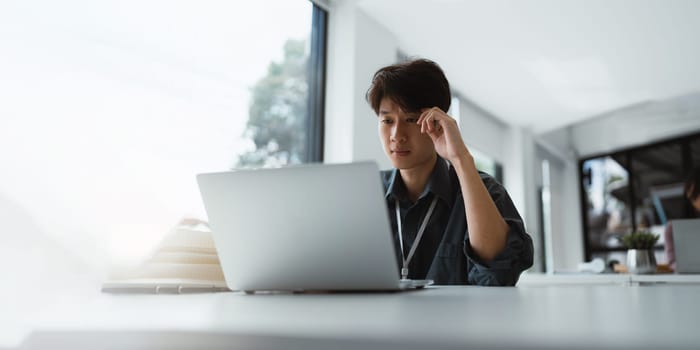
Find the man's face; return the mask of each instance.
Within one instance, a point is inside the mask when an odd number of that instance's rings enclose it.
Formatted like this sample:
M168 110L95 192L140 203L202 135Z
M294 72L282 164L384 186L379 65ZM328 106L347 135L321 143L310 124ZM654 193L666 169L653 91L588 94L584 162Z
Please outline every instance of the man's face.
M386 153L395 168L400 169L409 169L421 166L433 166L432 162L436 155L433 143L429 135L420 133L420 127L417 123L420 113L406 113L392 100L386 97L381 100L378 117L379 127L378 125L379 135Z

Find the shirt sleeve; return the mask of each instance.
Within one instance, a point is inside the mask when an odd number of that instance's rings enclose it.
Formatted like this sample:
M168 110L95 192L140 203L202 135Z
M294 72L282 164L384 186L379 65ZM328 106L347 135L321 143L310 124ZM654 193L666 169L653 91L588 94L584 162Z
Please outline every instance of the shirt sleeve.
M468 238L468 232L465 236L464 252L468 261L468 283L477 285L490 286L514 286L517 282L522 271L532 266L533 262L533 245L531 237L526 233L523 221L504 187L487 175L482 174L482 179L499 211L509 227L505 248L492 260L487 262L480 259L477 254L473 251Z

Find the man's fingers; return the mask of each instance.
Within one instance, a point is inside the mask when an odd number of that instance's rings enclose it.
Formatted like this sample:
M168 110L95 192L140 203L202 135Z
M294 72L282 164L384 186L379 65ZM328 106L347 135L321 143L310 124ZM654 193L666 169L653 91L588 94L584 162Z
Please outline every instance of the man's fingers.
M438 130L439 126L439 121L433 111L432 110L430 114L426 119L426 123L428 127L428 129L432 132Z
M431 113L431 111L429 110L424 111L419 118L418 122L421 126L421 133L429 132L431 130L427 127L426 123L426 120L430 117Z
M430 110L423 110L423 111L420 115L418 119L417 124L422 125L422 124L426 117L430 112Z
M423 109L416 123L421 126L421 133L434 133L443 129L441 124L443 112L437 107L427 109Z

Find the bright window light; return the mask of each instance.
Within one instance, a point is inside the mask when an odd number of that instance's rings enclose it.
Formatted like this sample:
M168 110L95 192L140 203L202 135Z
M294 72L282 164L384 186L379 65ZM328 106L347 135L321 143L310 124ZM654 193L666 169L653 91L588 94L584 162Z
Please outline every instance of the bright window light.
M195 178L197 172L230 170L239 160L239 156L255 149L250 130L246 130L254 87L268 72L271 62L285 63L285 48L292 39L307 53L311 27L312 4L307 0L221 1L65 1L0 1L0 164L0 212L7 214L0 253L40 241L100 272L119 263L130 263L143 257L168 231L184 218L206 219Z

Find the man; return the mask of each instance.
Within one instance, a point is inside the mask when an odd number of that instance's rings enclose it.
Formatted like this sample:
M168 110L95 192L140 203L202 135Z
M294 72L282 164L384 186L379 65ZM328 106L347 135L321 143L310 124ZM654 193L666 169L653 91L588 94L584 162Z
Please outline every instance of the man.
M521 218L504 188L490 176L476 169L473 158L461 137L456 121L444 112L449 109L451 98L449 84L440 67L430 60L419 59L385 67L376 72L365 97L377 115L379 134L384 150L396 169L382 172L402 278L421 279L433 279L436 284L471 284L501 286L514 286L521 272L532 265L533 257L532 240L526 232Z

